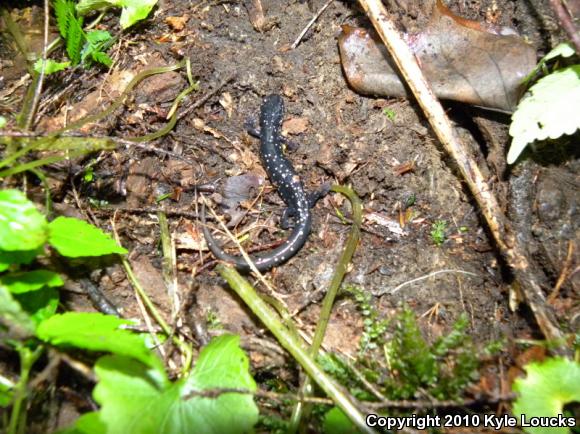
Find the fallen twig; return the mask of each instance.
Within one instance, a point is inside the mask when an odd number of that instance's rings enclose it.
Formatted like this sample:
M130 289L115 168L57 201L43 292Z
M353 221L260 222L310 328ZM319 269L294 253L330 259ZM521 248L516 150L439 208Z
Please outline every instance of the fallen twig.
M577 30L573 20L569 13L564 7L561 0L550 0L549 2L552 9L558 18L562 27L568 35L572 41L576 48L576 52L580 54L580 32Z
M295 49L300 43L303 38L308 31L320 16L330 5L334 0L328 0L319 10L309 22L299 35L291 46L291 49Z
M392 57L417 100L437 137L449 155L454 159L462 174L465 181L478 204L490 231L502 255L518 281L527 302L534 314L539 326L546 338L554 342L556 353L569 355L569 349L565 347L565 341L550 306L546 305L546 299L538 282L527 271L530 266L525 250L515 236L496 198L490 189L478 166L461 143L441 105L428 84L413 54L390 19L380 0L359 0Z

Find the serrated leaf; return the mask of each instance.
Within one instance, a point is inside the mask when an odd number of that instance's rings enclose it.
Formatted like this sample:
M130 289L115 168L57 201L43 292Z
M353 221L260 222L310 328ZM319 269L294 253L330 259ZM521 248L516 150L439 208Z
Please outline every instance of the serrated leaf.
M58 274L47 270L34 270L35 271L9 273L9 274L0 276L0 283L7 287L11 293L16 294L25 293L31 291L36 291L44 287L55 287L62 286L64 283Z
M70 66L70 62L57 62L51 59L46 59L44 66L44 74L49 75L63 70ZM42 71L43 62L42 59L38 59L34 65L34 70L39 73Z
M93 51L91 54L92 59L96 62L104 65L108 67L112 66L112 60L106 53L99 51Z
M208 434L235 433L249 433L257 421L258 411L251 394L225 393L215 397L188 396L194 391L193 386L199 392L208 388L240 388L251 391L256 389L255 383L250 375L248 358L240 348L238 336L225 335L214 339L202 350L195 368L189 378L160 388L152 377L152 371L133 360L117 356L105 356L98 360L95 369L99 382L93 392L95 400L102 406L99 420L107 426L106 433L122 433L133 432L142 434L167 433L185 434L194 432Z
M86 33L86 37L88 42L92 44L97 44L97 43L109 41L112 37L108 31L100 30L93 30Z
M83 44L83 39L82 20L75 17L71 17L69 22L69 26L66 41L66 50L71 62L75 65L79 63L81 58L81 48Z
M556 139L566 134L570 135L580 128L580 83L580 65L576 65L560 69L541 79L531 87L526 95L520 102L512 118L512 122L509 133L513 138L507 157L508 164L513 164L528 144L536 140Z
M99 256L117 253L118 254L124 254L128 252L116 243L116 241L99 229L79 219L67 217L58 217L49 224L49 242L61 255L69 257L76 257Z
M69 23L70 17L74 17L74 5L71 1L65 0L56 0L54 3L55 14L57 22L57 26L62 37L66 39L68 33Z
M23 338L34 335L35 324L22 308L18 302L13 297L6 287L0 285L0 324L8 328L8 332L4 331L2 332L9 336L18 336Z
M0 193L0 249L6 251L34 250L46 242L47 238L48 226L45 218L36 208L32 202L28 200L24 194L16 190L2 190Z
M528 376L515 380L513 388L519 395L513 406L513 413L520 418L524 415L528 419L541 416L554 417L562 413L565 405L572 402L580 402L580 364L564 358L552 358L540 363L532 363L524 367ZM546 427L526 427L525 431L534 434L542 434L546 432ZM559 427L557 428L550 428L549 432L556 434L565 434L570 432L568 428Z
M94 351L104 351L134 358L149 366L156 368L161 367L161 362L146 346L144 336L119 328L123 325L131 324L131 322L114 316L97 313L79 312L68 312L64 314L55 315L39 324L37 331L37 337L53 345L66 345Z

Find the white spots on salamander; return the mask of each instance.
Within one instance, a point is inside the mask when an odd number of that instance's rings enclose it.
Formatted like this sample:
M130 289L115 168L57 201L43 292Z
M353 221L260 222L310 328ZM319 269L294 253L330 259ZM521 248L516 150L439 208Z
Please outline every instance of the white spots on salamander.
M260 156L267 173L273 185L278 188L278 193L290 210L289 215L295 217L295 226L290 236L282 245L270 252L254 257L253 261L260 270L264 270L280 264L291 258L304 244L310 232L310 205L305 193L300 176L296 174L290 161L284 156L281 141L281 127L284 114L284 106L282 97L278 95L270 95L265 98L260 111ZM221 256L234 263L239 268L248 268L245 260L240 257L231 258L222 251ZM208 245L212 244L216 250L222 250L212 241L208 240Z

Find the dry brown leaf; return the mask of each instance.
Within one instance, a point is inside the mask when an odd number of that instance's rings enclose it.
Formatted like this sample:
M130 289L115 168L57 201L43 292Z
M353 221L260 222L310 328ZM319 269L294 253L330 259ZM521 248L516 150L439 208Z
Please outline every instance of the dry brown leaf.
M286 134L296 135L304 133L308 128L309 122L307 118L299 117L291 118L283 122L283 132L288 133Z
M180 249L198 251L200 250L205 251L207 250L207 245L204 237L201 231L195 226L191 222L185 221L180 226L178 230L175 235L176 248Z
M165 18L165 23L169 25L174 31L180 31L184 29L189 19L189 15L185 14L182 16L178 17L174 16L170 16Z
M420 33L407 35L407 41L415 54L428 81L439 98L455 100L490 108L509 111L513 110L521 93L521 81L534 67L536 60L535 50L517 35L506 35L506 30L462 18L454 15L438 0L428 26ZM397 97L410 96L396 72L396 68L386 49L377 36L363 29L343 26L343 31L339 38L339 45L342 63L348 82L356 91L366 94Z
M219 101L220 105L226 110L227 116L229 118L231 118L233 111L234 106L233 99L230 93L229 92L225 92L220 96Z

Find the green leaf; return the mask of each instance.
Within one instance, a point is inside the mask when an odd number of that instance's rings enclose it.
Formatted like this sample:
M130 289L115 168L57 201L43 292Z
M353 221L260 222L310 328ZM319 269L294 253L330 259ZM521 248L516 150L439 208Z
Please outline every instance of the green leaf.
M202 397L195 394L205 389L226 388L239 388L255 392L256 385L249 373L249 364L247 356L239 347L239 336L224 335L213 340L202 350L195 368L187 379L161 386L155 377L156 373L137 362L126 357L106 356L99 359L96 364L95 371L100 381L95 388L93 394L95 399L102 407L100 411L100 419L106 426L106 433L122 433L131 432L143 434L166 433L191 433L216 434L227 433L238 434L251 432L258 418L258 411L251 394L225 393L210 397ZM83 431L92 434L98 431Z
M44 66L44 73L47 75L55 73L63 70L70 66L70 62L57 62L51 59L46 59ZM34 65L34 70L39 73L42 71L43 63L42 59L38 59Z
M12 251L8 252L6 251L0 250L0 272L6 270L10 265L15 264L29 264L39 255L43 252L43 247L33 250Z
M95 44L109 41L112 37L108 31L100 30L93 30L86 33L86 35L87 41L91 44Z
M79 63L81 59L81 48L83 44L83 39L84 33L82 27L82 20L78 19L75 17L71 17L69 25L68 34L66 40L66 47L67 53L73 65L75 65Z
M84 433L97 434L107 434L106 424L101 421L99 412L95 411L93 412L85 413L78 418L73 429L65 431L59 434L80 434Z
M77 18L75 10L75 5L73 1L69 0L56 0L54 3L55 14L59 31L66 44L66 50L72 64L78 64L80 60L80 52L85 37L82 27L82 18Z
M3 334L25 338L34 334L35 324L31 318L24 312L21 306L13 297L6 287L0 285L0 324L8 328L8 333L3 330Z
M37 210L32 202L28 200L24 194L16 190L2 190L0 193L0 250L9 251L33 250L39 247L47 241L47 223L45 217Z
M97 313L77 312L70 312L63 314L55 315L40 323L37 329L37 337L53 345L65 345L95 351L105 351L134 358L151 367L160 368L161 362L146 346L144 336L118 328L123 325L131 324L131 322L114 316Z
M106 53L99 51L95 51L90 54L92 58L95 62L100 63L108 67L112 66L112 60Z
M513 138L507 157L508 164L513 164L528 144L536 140L555 139L565 134L572 135L580 126L580 78L580 65L574 65L556 71L541 79L531 87L526 95L520 102L512 118L512 122L509 133Z
M59 303L59 294L57 290L51 287L42 287L44 288L31 292L27 292L20 294L15 294L14 298L19 302L23 310L27 312L36 325L55 314Z
M7 379L3 377L0 377L0 407L7 407L12 404L13 394L13 389L14 385L7 381Z
M117 0L117 4L123 8L120 19L120 24L123 29L125 29L131 26L137 22L146 18L156 4L158 0Z
M55 14L59 31L64 40L66 38L68 33L70 18L74 16L74 5L72 1L64 0L56 0L54 3Z
M35 291L45 287L55 287L62 286L64 283L58 274L47 270L34 270L36 271L10 273L6 275L0 276L0 284L4 285L14 294L19 294L31 291Z
M545 56L541 59L540 63L544 63L547 61L557 57L563 57L565 58L570 57L575 54L575 49L571 42L565 42L561 43L553 49Z
M513 412L521 419L523 414L528 421L531 417L538 417L542 416L553 417L563 413L563 407L567 404L575 401L580 403L580 363L563 358L552 358L540 363L532 363L525 366L527 377L518 379L514 383L513 390L520 395L513 405ZM545 427L527 427L525 431L534 434L543 434L548 432ZM568 428L559 427L557 428L550 428L549 432L555 434L565 434L570 432Z
M79 219L67 217L58 217L49 224L49 242L61 255L69 257L76 257L99 256L116 253L121 254L127 253L127 250L121 247L108 235L99 229Z
M325 414L323 423L324 433L331 434L356 434L360 432L354 424L350 420L342 411L339 407L334 407Z
M575 53L575 49L569 41L561 43L553 49L539 61L535 68L521 81L526 84L540 73L544 69L547 62L557 57L562 57L566 58L571 56Z
M0 129L4 128L6 126L7 122L6 117L2 116L0 116Z
M76 6L76 10L79 15L83 16L95 11L98 11L112 6L116 6L113 1L107 0L80 0Z
M137 22L146 18L158 0L80 0L76 7L77 11L80 15L85 15L93 11L107 7L114 6L122 8L120 23L122 28L125 29L131 26Z

